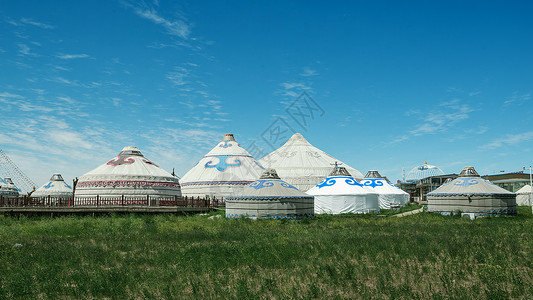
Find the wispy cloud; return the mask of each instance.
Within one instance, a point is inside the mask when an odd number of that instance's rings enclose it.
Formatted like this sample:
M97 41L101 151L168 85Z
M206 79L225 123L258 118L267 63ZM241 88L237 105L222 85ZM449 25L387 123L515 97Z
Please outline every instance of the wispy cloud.
M525 132L517 134L509 135L496 139L489 143L480 147L480 150L490 150L498 148L505 146L510 146L522 143L529 142L533 140L533 131L528 131L530 132Z
M135 13L139 16L165 28L168 34L179 37L183 39L188 39L191 33L190 26L184 21L178 19L174 20L164 17L159 14L155 8L149 6L144 2L141 8L137 5L130 3L126 3L126 6L132 8Z
M62 55L58 55L55 57L65 60L76 59L85 58L89 58L91 57L87 54L60 54Z
M416 136L426 134L433 134L446 131L449 128L453 126L459 121L464 120L469 118L469 114L474 110L466 104L461 104L460 100L456 99L442 104L441 104L439 108L434 112L428 114L423 118L424 122L420 124L409 133Z
M24 44L18 44L19 49L18 54L24 56L31 56L35 57L39 55L38 54L31 52L31 48L28 45Z
M299 74L302 76L307 77L311 76L315 76L319 75L317 71L313 69L306 67L304 68L302 73Z
M520 94L517 92L515 92L512 96L508 97L504 102L504 105L509 105L513 103L520 104L525 102L531 99L531 93Z
M45 29L51 29L55 28L54 26L47 24L31 20L32 19L23 18L19 21L25 24L36 26Z

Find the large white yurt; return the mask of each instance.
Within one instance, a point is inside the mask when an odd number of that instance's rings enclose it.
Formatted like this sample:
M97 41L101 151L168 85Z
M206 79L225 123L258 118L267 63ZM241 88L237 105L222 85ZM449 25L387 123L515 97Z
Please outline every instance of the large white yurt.
M300 133L295 133L284 145L258 161L266 168L275 168L282 179L295 186L302 191L308 190L326 178L331 171L332 167L336 162L344 166L355 179L362 179L363 175L357 170L343 163L337 159L310 144Z
M0 178L0 196L7 197L15 197L20 195L19 191L9 178L5 178L5 179Z
M429 177L436 176L444 175L445 174L440 168L436 166L430 165L426 162L424 162L424 164L417 166L410 170L405 179L407 181L414 181Z
M517 205L522 206L530 206L532 205L531 200L532 200L531 196L531 185L525 185L520 189L516 192L517 198L516 196L516 201Z
M378 194L364 186L354 179L344 167L335 166L333 170L327 178L306 192L315 197L314 204L314 210L315 214L332 214L355 213L362 213L379 212L379 207Z
M238 195L228 196L226 199L226 218L235 218L246 217L254 219L260 218L281 219L288 219L310 217L314 216L314 212L313 196L308 195L300 191L295 187L280 179L275 170L271 169L267 169L261 177L256 181L243 188Z
M378 171L372 170L366 174L364 179L360 181L362 185L369 188L373 191L378 194L379 206L380 209L390 209L391 205L396 205L403 206L409 203L409 194L395 186L389 183L384 177L380 175Z
M49 181L36 190L30 195L33 197L73 197L73 192L72 187L65 182L61 174L53 174Z
M488 181L481 178L474 168L469 166L464 168L456 179L442 186L427 194L428 207L428 211L433 212L438 212L444 214L449 214L459 210L463 212L474 213L477 215L497 215L501 214L508 215L512 215L516 214L516 194L508 191Z
M164 170L151 161L144 157L137 147L131 146L127 146L122 149L118 156L112 159L80 177L75 187L75 203L80 204L88 198L96 195L110 197L114 196L118 198L123 195L129 197L151 196L155 197L162 196L181 196L181 192L178 178Z
M207 196L221 198L238 193L247 185L253 182L259 178L264 170L262 166L242 147L236 141L233 134L225 134L221 142L219 143L209 152L190 170L180 179L183 195L188 196L202 197Z

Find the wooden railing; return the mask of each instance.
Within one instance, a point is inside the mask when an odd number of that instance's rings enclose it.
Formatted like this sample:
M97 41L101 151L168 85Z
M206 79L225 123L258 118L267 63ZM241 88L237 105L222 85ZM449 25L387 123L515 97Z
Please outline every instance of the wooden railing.
M141 206L186 207L218 207L222 202L215 198L207 198L180 196L129 196L125 195L115 196L106 196L74 197L54 197L50 196L46 197L16 196L0 196L0 207L39 207L62 206L88 206L92 207L109 206Z

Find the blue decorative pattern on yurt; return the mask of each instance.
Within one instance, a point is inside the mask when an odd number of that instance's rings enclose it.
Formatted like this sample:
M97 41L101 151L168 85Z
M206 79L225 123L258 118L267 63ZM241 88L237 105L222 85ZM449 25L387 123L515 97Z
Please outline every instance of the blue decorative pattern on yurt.
M337 177L331 177L327 178L317 185L317 186L319 189L323 187L332 186L336 184L337 182L337 180L344 180L346 184L356 186L361 186L362 188L362 185L353 178L352 177L344 176L341 176Z
M52 181L51 181L46 185L43 187L46 189L48 189L54 186Z
M217 162L216 164L214 159L212 159L205 164L206 169L207 168L216 168L218 171L223 172L229 167L237 167L242 165L241 159L240 161L237 157L238 156L228 155L214 155L208 157L213 157L218 159L218 164ZM233 160L233 162L227 162L231 160Z
M361 182L363 186L368 186L374 188L379 186L383 186L384 184L384 180L382 179L365 179Z
M271 187L276 183L274 182L279 182L281 186L287 188L296 189L297 191L297 188L293 186L288 183L284 182L280 180L263 179L259 179L261 180L258 180L249 185L249 187L251 187L257 190L267 187Z
M473 178L468 178L462 179L464 178L457 178L453 183L453 185L466 187L478 184L478 182L479 184L481 179Z

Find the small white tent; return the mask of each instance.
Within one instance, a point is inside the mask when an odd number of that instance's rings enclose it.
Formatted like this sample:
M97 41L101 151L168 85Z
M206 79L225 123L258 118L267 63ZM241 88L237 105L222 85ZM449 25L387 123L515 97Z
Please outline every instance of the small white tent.
M522 206L531 206L531 187L530 185L526 185L520 189L515 193L517 194L516 201L517 205Z
M380 175L378 171L372 170L374 171L369 171L365 177L361 182L363 186L371 188L371 190L378 194L379 204L380 209L390 209L392 204L397 204L403 206L409 203L409 194L395 186L391 184L385 179Z
M378 194L358 182L353 178L345 168L336 166L329 176L324 180L306 192L315 197L314 208L316 214L325 214L362 213L379 212Z
M295 133L284 145L258 161L266 168L275 168L282 179L295 186L302 191L307 191L328 176L331 171L332 165L337 162L345 166L349 173L356 179L361 179L363 176L359 171L343 163L337 159L310 144L300 133Z
M43 185L31 194L32 197L49 197L47 196L56 197L73 197L73 192L72 187L67 184L62 178L61 174L54 174L47 183Z
M225 134L223 139L180 179L183 195L188 196L203 197L207 195L219 198L237 194L247 185L253 182L259 178L264 170L262 166L243 148L236 141L233 134Z

